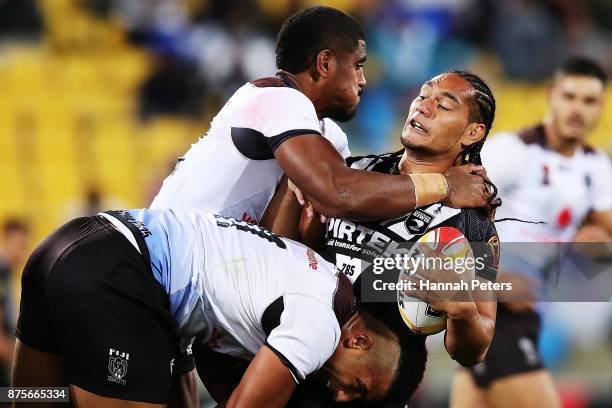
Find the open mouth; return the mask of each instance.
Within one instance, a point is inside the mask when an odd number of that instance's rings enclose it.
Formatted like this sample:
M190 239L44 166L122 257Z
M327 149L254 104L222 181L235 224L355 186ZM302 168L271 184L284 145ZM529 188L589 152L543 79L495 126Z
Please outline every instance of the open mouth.
M415 119L411 119L409 122L409 126L417 131L421 133L427 133L427 129L419 122Z

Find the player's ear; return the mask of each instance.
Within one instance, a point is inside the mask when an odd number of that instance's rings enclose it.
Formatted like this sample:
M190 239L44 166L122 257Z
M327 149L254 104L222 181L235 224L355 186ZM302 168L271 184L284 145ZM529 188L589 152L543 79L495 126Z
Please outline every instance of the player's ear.
M326 79L329 75L330 67L333 59L333 55L332 51L328 49L324 49L319 52L317 56L316 65L316 69L319 76Z
M486 128L484 124L480 123L470 123L467 128L462 141L463 146L468 146L473 144L481 140L485 136L486 132Z
M369 350L373 345L373 339L371 335L367 333L361 332L352 333L344 340L343 344L345 348L364 350Z

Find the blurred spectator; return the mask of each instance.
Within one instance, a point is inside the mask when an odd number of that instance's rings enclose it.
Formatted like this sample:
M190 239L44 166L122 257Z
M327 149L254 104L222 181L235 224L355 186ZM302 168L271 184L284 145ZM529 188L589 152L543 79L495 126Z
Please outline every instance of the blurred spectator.
M115 197L109 197L104 195L101 190L94 186L92 186L85 190L84 196L79 200L73 202L69 202L64 211L64 220L68 221L78 217L89 216L93 216L103 211L114 209L119 209L126 208L125 203Z
M200 109L201 86L197 78L197 74L193 66L177 59L172 56L157 56L154 60L153 67L149 77L144 80L139 93L139 115L142 120L146 120L157 114L172 114L188 116L197 116Z
M2 237L0 249L0 386L10 386L10 371L12 362L14 343L13 331L14 327L13 317L12 280L12 273L25 262L29 250L30 232L29 227L24 221L14 218L6 220L2 228Z

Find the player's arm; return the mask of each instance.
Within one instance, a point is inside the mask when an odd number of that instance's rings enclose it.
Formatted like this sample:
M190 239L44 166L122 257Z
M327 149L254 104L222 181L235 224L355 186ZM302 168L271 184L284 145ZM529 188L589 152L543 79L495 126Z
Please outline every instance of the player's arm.
M281 181L272 199L268 205L263 215L259 225L278 235L301 242L300 223L300 219L302 212L302 208L295 196L288 187L288 181L285 175Z
M612 236L612 209L608 210L602 211L591 211L588 218L589 223L597 226L603 229L608 235L608 241L610 236Z
M491 343L495 326L496 312L496 303L493 301L477 301L475 302L449 302L446 310L447 316L447 327L445 335L445 347L452 358L464 366L471 366L483 361L487 351Z
M493 223L487 220L480 227L472 226L473 231L468 231L466 236L477 241L472 246L474 256L477 264L482 263L483 265L475 270L475 278L481 283L475 287L470 285L471 290L464 293L459 300L473 300L465 302L450 302L446 303L447 323L447 329L445 335L445 346L449 355L463 366L471 366L482 362L492 341L495 327L497 306L497 294L492 287L485 286L497 281L500 254L499 239ZM478 232L482 230L482 235Z
M167 406L169 408L195 408L200 406L199 400L198 388L195 369L183 374L172 377L169 392L169 400Z
M473 231L466 231L467 237L479 241L472 244L473 255L477 266L475 270L475 278L480 283L476 287L468 280L469 290L460 292L458 297L456 293L450 302L432 303L432 307L437 310L444 311L447 315L447 327L445 335L445 346L449 355L463 366L471 366L483 361L492 340L495 327L497 304L497 294L492 286L487 286L497 281L499 257L499 239L495 230L494 224L486 219L480 226L472 226Z
M236 407L244 408L275 407L284 407L296 387L296 383L287 367L282 363L280 359L271 349L264 345L260 349L248 367L237 388L234 390L225 406L229 408Z
M285 175L280 183L274 196L265 211L260 224L263 227L278 235L286 237L303 243L309 247L317 250L322 245L325 232L325 224L319 221L319 217L309 217L305 209L299 203L295 195L288 187L288 181Z
M420 206L444 200L450 205L456 207L486 207L489 193L482 178L469 173L483 169L478 166L470 165L451 168L444 176L449 189L444 188L438 183L430 183L419 177L416 187L411 176L397 176L359 170L349 168L330 142L320 136L312 134L292 137L284 141L274 152L275 157L286 174L306 196L318 212L326 215L361 220L372 220L394 217ZM422 181L429 183L424 185Z

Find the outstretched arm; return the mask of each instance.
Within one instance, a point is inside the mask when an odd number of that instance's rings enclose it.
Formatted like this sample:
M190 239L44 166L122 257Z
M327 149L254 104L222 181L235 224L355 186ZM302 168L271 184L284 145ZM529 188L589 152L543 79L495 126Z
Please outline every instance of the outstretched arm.
M352 169L348 167L330 142L318 135L303 135L291 138L283 142L274 152L275 157L287 176L299 187L314 206L316 210L325 215L361 220L374 220L394 217L420 206L444 200L447 204L457 207L486 207L489 192L481 176L469 174L473 171L483 170L478 166L470 165L459 168L452 168L444 175L449 189L444 189L436 183L423 184L417 181L416 191L412 176L391 175Z
M296 387L296 383L293 378L288 368L282 363L280 359L271 349L264 345L260 349L248 367L238 386L232 393L226 405L229 408L238 407L242 408L277 407L284 407Z

